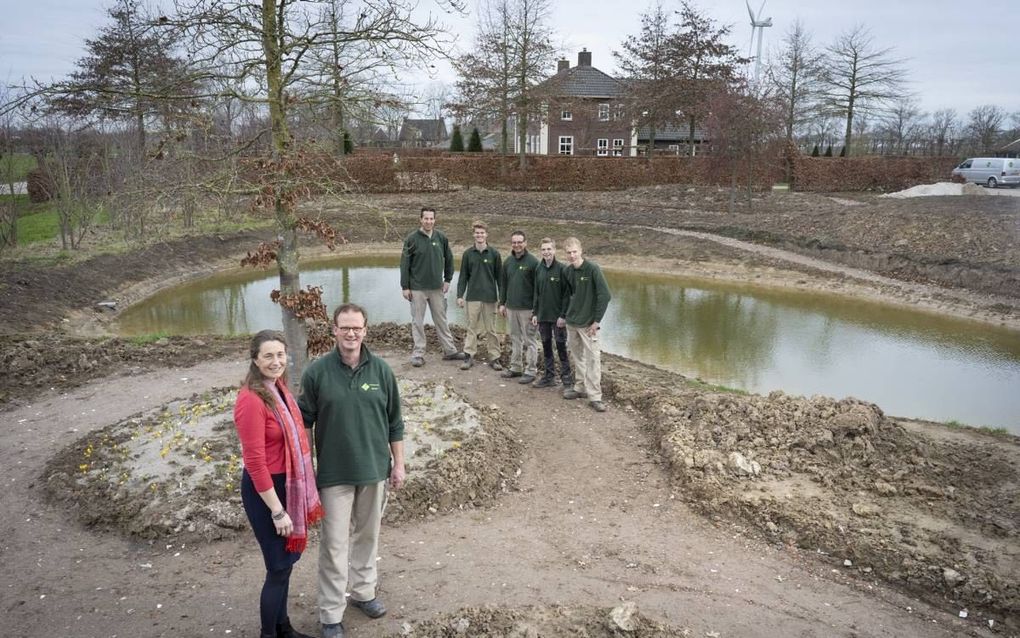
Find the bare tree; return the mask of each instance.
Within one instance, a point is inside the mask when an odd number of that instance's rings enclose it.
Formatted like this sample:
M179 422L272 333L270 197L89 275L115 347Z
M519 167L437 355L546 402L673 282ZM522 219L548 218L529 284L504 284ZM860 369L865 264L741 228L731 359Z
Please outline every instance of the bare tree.
M526 143L530 116L539 116L541 101L532 91L555 59L555 49L552 43L552 32L548 24L550 13L549 0L515 0L511 14L511 25L510 38L514 73L513 79L518 145L519 166L522 170L526 165Z
M938 110L932 113L928 127L928 134L929 142L933 147L935 155L941 156L948 151L951 155L954 151L955 145L954 140L959 128L958 116L954 109L949 108Z
M308 96L309 56L314 49L357 41L385 43L385 47L404 46L418 51L422 55L443 55L443 29L432 16L418 22L413 12L415 7L400 0L360 0L351 14L351 20L342 30L320 10L328 0L262 0L258 5L244 0L176 0L177 15L167 19L190 37L196 62L204 63L210 76L226 75L236 81L236 90L243 99L264 104L269 112L270 159L261 168L260 201L273 211L279 236L276 249L265 251L274 255L279 270L283 324L294 355L294 367L298 376L305 363L306 335L300 314L287 301L301 299L299 256L299 220L293 209L302 192L300 172L296 164L287 115ZM445 0L445 5L460 8L459 0Z
M784 36L782 48L774 52L766 71L767 81L783 109L783 117L787 143L793 143L796 134L808 122L815 119L818 114L818 99L820 95L820 85L819 81L822 69L822 55L812 46L810 34L806 30L802 22L798 20L793 23Z
M749 60L738 55L737 50L725 42L731 30L729 26L717 26L715 21L700 11L688 0L683 0L678 14L679 20L676 31L670 36L671 64L671 74L675 90L677 111L689 125L690 154L695 155L694 139L697 125L708 113L708 98L736 82L739 68Z
M901 95L905 77L903 60L891 57L892 48L878 49L869 31L862 25L857 25L839 36L831 46L827 47L822 82L823 91L821 103L828 113L844 120L844 148L847 155L851 155L855 119L864 114L872 113L885 103Z
M169 118L177 108L188 106L196 92L195 79L187 70L184 60L174 55L178 40L175 31L151 19L136 0L117 0L107 11L112 23L102 27L96 38L86 40L87 55L77 62L77 68L68 79L54 84L46 89L54 108L63 113L77 118L95 116L101 119L132 122L136 133L136 154L140 157L145 148L147 121L159 117Z
M912 96L904 96L892 102L882 123L883 147L883 154L894 153L907 155L910 146L920 133L924 115L921 111L917 99Z
M992 150L999 135L1002 127L1006 120L1007 114L1004 109L996 105L981 105L972 110L968 116L967 130L974 152L982 153Z
M670 41L671 32L669 18L661 3L657 3L641 16L641 30L639 34L627 36L619 51L614 50L613 54L628 86L628 113L637 128L649 127L649 140L645 156L651 157L657 129L673 122L676 118L676 96L673 87Z

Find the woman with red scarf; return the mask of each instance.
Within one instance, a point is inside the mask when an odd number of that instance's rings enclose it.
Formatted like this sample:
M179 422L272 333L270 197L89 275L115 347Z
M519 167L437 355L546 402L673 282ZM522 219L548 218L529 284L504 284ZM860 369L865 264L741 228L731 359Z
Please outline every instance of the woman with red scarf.
M244 467L241 483L241 495L244 508L262 552L267 572L260 599L261 638L312 638L292 628L287 611L287 601L291 571L307 544L308 528L322 517L308 442L300 411L286 383L287 355L285 339L281 332L265 330L255 335L251 342L249 371L240 388L234 410L234 419L241 444Z

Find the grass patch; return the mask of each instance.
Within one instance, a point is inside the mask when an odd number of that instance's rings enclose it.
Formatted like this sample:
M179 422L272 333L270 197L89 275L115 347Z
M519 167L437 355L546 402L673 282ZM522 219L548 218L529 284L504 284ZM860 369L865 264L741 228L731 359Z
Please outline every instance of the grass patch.
M17 221L17 236L19 244L26 244L55 239L59 233L59 221L56 211L49 202L41 204L29 205L26 214L20 215Z
M154 343L162 339L167 338L170 336L168 332L162 331L140 335L129 338L132 344L140 346Z
M686 378L685 380L688 385L704 390L716 392L730 393L747 396L751 394L747 391L742 389L721 385L707 383L699 379L694 379Z
M21 182L26 181L28 172L37 167L35 156L25 153L15 153L10 155L4 155L0 160L0 182L5 183L9 181Z
M997 437L1004 438L1013 436L1006 428L1002 427L980 426L974 426L955 420L949 420L941 424L950 429L965 429L974 430Z

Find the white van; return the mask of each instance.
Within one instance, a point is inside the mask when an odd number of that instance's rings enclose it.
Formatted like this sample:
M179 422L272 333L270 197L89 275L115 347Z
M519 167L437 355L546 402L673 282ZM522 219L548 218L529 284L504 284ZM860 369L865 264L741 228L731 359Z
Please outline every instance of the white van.
M990 188L995 188L1000 185L1006 185L1014 187L1020 186L1020 158L969 158L952 170L952 175L962 177L968 182L983 184Z

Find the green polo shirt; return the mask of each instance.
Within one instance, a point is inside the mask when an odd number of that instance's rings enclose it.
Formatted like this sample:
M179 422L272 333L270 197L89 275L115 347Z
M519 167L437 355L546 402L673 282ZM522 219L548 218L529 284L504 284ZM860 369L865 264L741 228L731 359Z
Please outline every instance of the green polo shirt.
M589 260L585 259L579 268L567 265L564 270L568 275L567 280L571 295L566 315L566 321L568 325L581 327L586 327L597 321L601 323L611 298L607 282L600 268L594 263Z
M538 321L551 322L566 316L568 306L570 298L568 285L564 279L564 269L568 267L555 259L547 266L544 260L540 260L536 270L535 278L533 311Z
M462 298L466 301L473 301L495 303L498 298L498 280L502 265L501 257L499 251L488 244L482 252L473 245L463 253L458 280L457 293L457 298Z
M500 304L514 310L530 310L534 301L534 286L536 269L539 261L525 249L519 258L511 252L503 263L502 274L499 287Z
M400 284L402 290L434 290L443 288L443 283L452 281L454 269L454 259L446 235L434 228L430 238L419 228L407 236L404 242L400 264Z
M377 483L388 478L391 470L390 443L403 440L404 428L399 394L395 376L387 363L373 354L363 344L360 363L353 370L343 362L336 348L309 364L304 371L298 402L306 427L313 427L317 458L317 485L320 489L337 485L364 485Z

